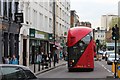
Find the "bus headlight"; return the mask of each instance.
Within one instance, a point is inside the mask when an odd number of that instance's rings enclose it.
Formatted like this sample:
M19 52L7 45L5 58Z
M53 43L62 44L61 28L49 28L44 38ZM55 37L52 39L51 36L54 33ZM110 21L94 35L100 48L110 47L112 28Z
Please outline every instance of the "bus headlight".
M74 63L74 60L71 61Z

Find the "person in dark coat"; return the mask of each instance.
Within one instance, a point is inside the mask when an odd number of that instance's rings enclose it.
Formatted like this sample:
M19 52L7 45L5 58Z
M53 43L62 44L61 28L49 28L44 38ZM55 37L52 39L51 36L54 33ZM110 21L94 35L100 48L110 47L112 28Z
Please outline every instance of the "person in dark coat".
M54 51L54 67L57 61L58 63L57 55L56 51L55 53Z

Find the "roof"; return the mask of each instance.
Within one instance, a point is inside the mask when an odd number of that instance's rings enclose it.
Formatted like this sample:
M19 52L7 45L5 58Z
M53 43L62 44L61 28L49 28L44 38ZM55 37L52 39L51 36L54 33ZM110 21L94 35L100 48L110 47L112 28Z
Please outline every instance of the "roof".
M21 65L17 65L9 64L0 64L0 67L5 66L18 67L20 67L26 70L30 70L29 67Z

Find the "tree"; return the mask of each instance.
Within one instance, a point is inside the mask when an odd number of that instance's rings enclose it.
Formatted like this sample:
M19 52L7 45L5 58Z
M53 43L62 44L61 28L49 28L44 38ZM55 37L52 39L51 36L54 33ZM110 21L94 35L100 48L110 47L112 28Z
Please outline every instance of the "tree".
M118 19L120 19L120 18L112 18L112 19L109 25L111 30L114 25L115 27L115 24L118 24Z

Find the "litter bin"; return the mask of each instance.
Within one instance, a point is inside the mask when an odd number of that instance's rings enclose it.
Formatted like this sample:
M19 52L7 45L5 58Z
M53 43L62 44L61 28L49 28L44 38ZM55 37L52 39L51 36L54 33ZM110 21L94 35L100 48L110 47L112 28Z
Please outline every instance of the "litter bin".
M120 77L120 61L119 59L117 66L117 73L119 79Z

